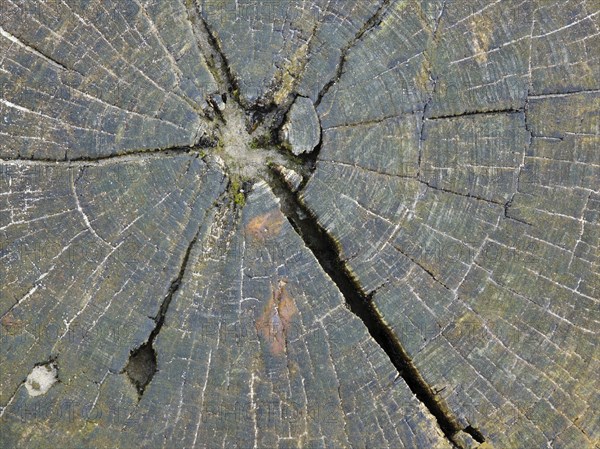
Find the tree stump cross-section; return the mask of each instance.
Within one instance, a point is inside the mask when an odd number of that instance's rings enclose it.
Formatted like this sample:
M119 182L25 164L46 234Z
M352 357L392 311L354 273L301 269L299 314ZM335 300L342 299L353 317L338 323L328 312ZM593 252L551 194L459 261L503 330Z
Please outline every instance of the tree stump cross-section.
M431 448L600 448L600 149L600 5L597 0L39 0L0 0L0 448L19 448Z

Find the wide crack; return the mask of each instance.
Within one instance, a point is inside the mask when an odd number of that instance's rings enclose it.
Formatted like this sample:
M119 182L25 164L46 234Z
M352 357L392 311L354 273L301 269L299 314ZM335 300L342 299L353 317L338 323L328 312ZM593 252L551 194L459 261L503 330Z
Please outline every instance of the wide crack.
M456 446L460 448L465 447L457 437L460 432L464 432L480 443L485 441L484 436L476 429L471 426L462 429L457 419L449 408L427 383L390 327L385 323L372 298L365 293L340 256L338 245L334 239L318 222L312 213L299 198L298 194L293 192L275 175L271 175L268 181L275 194L280 200L280 208L304 242L317 259L320 265L333 281L343 296L350 309L364 324L372 337L386 353L402 378L418 400L424 404L429 411L436 419L445 436Z
M280 105L245 105L240 101L237 81L216 37L211 31L195 5L188 4L188 14L198 39L198 44L221 90L212 94L206 101L212 108L216 144L205 152L221 160L230 179L229 189L236 204L243 206L237 195L246 195L249 189L244 186L264 178L280 201L280 208L320 265L334 282L352 311L364 324L372 337L384 351L398 371L399 375L417 398L436 419L442 432L453 445L460 448L466 447L462 433L481 443L485 441L484 435L471 426L461 427L455 415L425 380L392 330L384 321L371 296L367 296L342 259L336 241L318 222L316 218L300 199L296 189L292 188L281 179L281 166L294 170L305 176L303 186L315 168L322 140L312 155L297 157L286 149L280 140L280 132L286 115L298 94L291 95ZM125 371L138 390L140 398L157 369L156 353L153 344L164 323L166 312L184 276L189 257L198 237L199 230L187 249L180 271L160 307L155 327L146 343L133 351ZM381 21L389 2L384 1L378 11L364 26L354 40L343 51L337 76L324 86L319 97L319 102L341 75L348 51L368 31Z
M295 158L276 140L280 133L277 128L268 128L268 124L274 125L273 121L267 120L253 129L250 117L253 111L245 111L238 103L221 106L219 131L221 135L215 152L225 163L228 174L233 180L240 176L248 182L265 179L280 200L281 210L316 258L322 268L334 282L354 314L360 318L373 338L388 356L411 391L435 418L446 437L458 448L466 447L461 441L460 433L468 434L474 440L480 443L485 441L484 435L471 426L461 427L455 415L424 379L397 337L383 319L371 298L365 294L341 257L337 243L320 225L317 220L299 198L298 193L281 179L281 166L297 170L308 177L315 167L318 148L316 154ZM277 111L270 111L274 116Z

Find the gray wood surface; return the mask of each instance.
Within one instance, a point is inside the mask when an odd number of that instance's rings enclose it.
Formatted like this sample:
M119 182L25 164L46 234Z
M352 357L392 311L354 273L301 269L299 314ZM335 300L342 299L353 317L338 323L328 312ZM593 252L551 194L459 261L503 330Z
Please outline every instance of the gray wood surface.
M600 5L597 0L126 0L0 0L0 448L482 448L597 448L600 444L600 341Z

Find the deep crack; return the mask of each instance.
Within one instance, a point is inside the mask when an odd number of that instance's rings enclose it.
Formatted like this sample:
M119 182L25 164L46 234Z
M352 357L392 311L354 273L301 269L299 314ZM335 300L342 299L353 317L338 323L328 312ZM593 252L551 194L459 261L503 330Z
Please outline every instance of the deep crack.
M316 258L322 268L334 282L353 313L362 320L372 337L386 353L411 391L436 419L445 436L458 448L464 447L457 438L458 432L464 432L470 435L478 442L484 442L485 438L478 430L470 426L462 429L454 413L427 383L414 364L408 353L390 327L386 324L373 301L373 295L367 295L340 256L337 242L330 236L296 194L290 191L275 173L267 181L280 201L280 208L298 234Z
M386 353L412 392L436 419L443 433L456 447L464 447L456 437L460 431L470 435L477 441L484 441L483 436L473 427L461 428L456 417L444 402L425 381L398 339L391 329L384 321L370 296L365 293L341 257L338 245L301 201L284 183L275 169L276 164L286 165L305 173L314 171L323 142L321 129L321 141L312 153L294 160L282 146L278 136L284 118L295 97L294 93L282 105L244 105L240 99L237 83L218 41L195 6L190 13L191 20L202 23L196 30L200 35L199 44L222 89L234 95L235 100L219 108L218 101L213 103L216 115L221 119L217 127L220 137L216 152L218 156L223 157L231 180L230 185L241 185L238 176L253 181L259 177L265 177L281 204L281 210L343 295L352 312L360 318L373 338ZM323 86L314 107L317 107L330 88L337 82L342 75L349 51L371 30L381 22L390 5L391 0L385 0L342 51L335 76ZM164 321L164 314L159 319L146 347L140 349L139 356L151 360L152 343ZM181 280L180 276L174 283L172 291L163 303L164 313ZM266 148L254 148L253 144L262 140ZM256 162L256 170L247 171ZM264 152L258 156L252 151ZM233 192L235 199L239 193Z
M370 296L366 294L341 257L338 244L326 231L294 192L286 187L273 168L275 164L282 164L306 174L314 171L323 142L321 129L321 141L312 153L294 158L283 146L279 139L281 126L297 95L294 91L280 105L272 104L264 105L259 102L253 105L244 105L239 94L239 86L215 34L211 31L196 2L187 5L189 19L197 38L198 45L221 91L208 94L207 103L212 109L212 118L219 118L213 125L219 140L205 142L225 163L229 179L228 191L236 205L243 206L247 188L242 188L259 177L265 177L276 195L281 201L281 210L316 258L322 268L335 283L353 313L360 318L373 338L385 352L411 391L436 419L445 436L457 447L462 447L455 436L462 431L472 436L476 441L484 442L483 435L471 426L461 429L457 419L444 402L425 381L391 328L386 324ZM180 287L188 266L191 253L198 240L202 227L200 226L187 248L179 271L173 280L154 320L156 324L145 343L132 351L124 372L136 388L140 400L157 371L158 361L154 343L162 328L170 305ZM342 76L349 52L368 32L380 24L392 0L384 0L377 10L365 23L350 42L342 49L335 76L322 87L315 105L317 107L329 90ZM126 157L119 155L78 161L98 163ZM138 151L132 155L149 155L154 153L169 154L163 150ZM169 153L191 153L194 149L174 148Z

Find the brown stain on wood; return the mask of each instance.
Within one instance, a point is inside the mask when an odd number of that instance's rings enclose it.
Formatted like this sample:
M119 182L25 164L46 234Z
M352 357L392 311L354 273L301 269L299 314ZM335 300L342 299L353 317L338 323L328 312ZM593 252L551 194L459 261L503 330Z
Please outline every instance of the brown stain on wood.
M253 218L246 227L246 232L256 239L263 240L278 235L281 231L284 221L283 215L277 210L272 211L267 213Z
M14 335L20 332L24 328L24 323L20 320L14 317L12 313L9 313L0 319L0 325L5 328L8 335Z
M298 312L293 299L286 290L287 280L280 280L277 287L273 287L271 297L265 308L263 313L256 322L257 331L270 342L270 349L272 354L279 356L286 352L286 342L294 317Z

